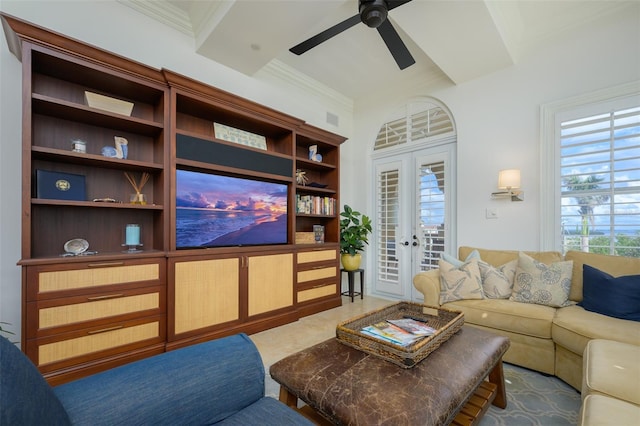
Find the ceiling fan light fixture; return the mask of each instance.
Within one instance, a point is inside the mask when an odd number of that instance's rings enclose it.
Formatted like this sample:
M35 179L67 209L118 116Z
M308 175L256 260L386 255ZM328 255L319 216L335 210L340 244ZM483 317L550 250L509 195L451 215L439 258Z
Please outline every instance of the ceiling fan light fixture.
M361 21L370 28L378 28L387 18L388 8L386 0L360 0L359 10Z

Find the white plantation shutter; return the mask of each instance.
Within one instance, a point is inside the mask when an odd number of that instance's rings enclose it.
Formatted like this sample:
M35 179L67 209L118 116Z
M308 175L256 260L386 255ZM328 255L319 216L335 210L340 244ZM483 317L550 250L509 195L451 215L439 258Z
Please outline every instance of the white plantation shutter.
M600 253L640 257L640 106L636 106L560 122L560 202L561 228L563 250L579 250Z
M449 114L440 107L432 104L421 103L409 107L419 110L414 113L409 113L404 117L385 123L381 128L375 141L374 150L377 150L406 143L453 132L454 128Z
M378 239L377 243L378 257L378 277L383 280L396 281L399 275L398 264L398 260L396 256L399 220L399 168L391 168L393 169L380 171L377 178L378 194L376 214L378 227L377 231Z
M419 181L417 198L419 201L419 220L421 236L421 241L423 241L423 251L420 262L420 271L438 268L438 261L445 249L445 240L447 236L445 232L445 195L444 191L445 185L445 162L438 162L430 164L421 164L419 172Z

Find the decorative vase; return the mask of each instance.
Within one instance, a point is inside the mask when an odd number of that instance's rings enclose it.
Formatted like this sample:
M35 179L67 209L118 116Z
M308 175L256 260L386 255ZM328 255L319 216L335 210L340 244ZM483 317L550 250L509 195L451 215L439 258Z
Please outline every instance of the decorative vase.
M360 268L361 260L361 254L358 253L353 256L349 254L341 254L341 260L344 270L349 271L354 271Z

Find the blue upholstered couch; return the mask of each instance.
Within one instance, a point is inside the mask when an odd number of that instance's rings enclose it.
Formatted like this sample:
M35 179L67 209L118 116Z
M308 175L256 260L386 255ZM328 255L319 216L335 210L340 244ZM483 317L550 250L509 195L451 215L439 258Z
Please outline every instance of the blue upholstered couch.
M37 369L26 356L5 338L0 337L0 425L198 425L213 424L236 425L312 425L309 421L292 409L273 398L265 397L265 374L261 356L252 342L244 333L165 353L55 387L49 386Z

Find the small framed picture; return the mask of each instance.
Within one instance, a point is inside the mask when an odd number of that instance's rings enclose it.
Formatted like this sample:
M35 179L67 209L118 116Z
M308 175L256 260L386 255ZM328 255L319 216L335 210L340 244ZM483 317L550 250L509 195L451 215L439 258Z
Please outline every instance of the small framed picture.
M319 244L324 243L325 235L325 229L323 225L313 225L314 237L315 243Z

